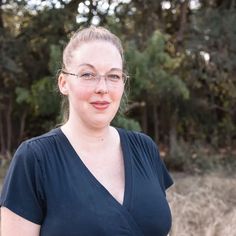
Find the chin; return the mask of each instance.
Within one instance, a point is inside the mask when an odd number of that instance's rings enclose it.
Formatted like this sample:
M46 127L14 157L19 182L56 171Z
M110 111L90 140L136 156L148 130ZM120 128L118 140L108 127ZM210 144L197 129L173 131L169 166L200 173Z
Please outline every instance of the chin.
M106 120L104 119L93 121L90 123L93 125L90 125L97 129L100 129L110 126L110 124L113 118L108 120L107 118Z
M92 124L91 126L93 129L97 129L98 130L103 129L109 126L111 124L109 123L94 123L96 124Z

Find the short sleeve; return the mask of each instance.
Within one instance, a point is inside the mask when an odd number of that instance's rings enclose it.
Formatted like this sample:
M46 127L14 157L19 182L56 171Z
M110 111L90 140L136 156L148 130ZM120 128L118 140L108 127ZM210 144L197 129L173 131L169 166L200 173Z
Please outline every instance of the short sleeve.
M161 159L157 145L152 141L151 140L152 160L154 165L160 182L161 187L163 191L163 192L170 187L174 183L172 178L169 173L163 160Z
M161 164L159 165L161 165L162 181L162 186L163 186L165 190L169 188L174 183L172 178L169 173L163 161L164 160L160 160Z
M43 219L44 214L44 210L43 183L43 177L41 169L39 164L39 160L35 156L31 146L30 147L30 142L23 142L17 150L12 160L6 176L4 182L1 195L0 201L0 205L6 207L15 213L28 220L32 222L37 224L41 224Z

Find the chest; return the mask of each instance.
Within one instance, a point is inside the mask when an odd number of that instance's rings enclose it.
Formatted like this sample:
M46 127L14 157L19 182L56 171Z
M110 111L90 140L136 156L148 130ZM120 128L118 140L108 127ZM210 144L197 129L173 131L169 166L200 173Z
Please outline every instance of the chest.
M116 184L121 178L114 178L112 171L117 172L115 167L106 172L107 168L103 167L101 171L98 164L92 166L95 170L97 178L91 174L92 169L89 170L78 158L73 162L65 163L68 169L60 169L59 165L48 174L47 189L46 193L50 193L47 199L47 215L42 228L42 235L51 235L55 236L66 235L79 235L77 234L68 234L68 232L79 232L83 235L98 235L105 236L111 235L142 236L146 235L153 236L155 235L164 236L170 227L170 214L167 202L159 186L157 183L158 179L153 177L145 163L133 161L129 160L126 164L127 171L126 174L126 188L123 205L114 200L117 197L115 189L109 187L115 180ZM103 175L107 175L102 187L98 179L102 182L104 179ZM109 177L111 178L108 182Z
M123 156L121 151L119 147L116 149L103 153L103 155L92 155L85 157L87 156L80 155L80 158L85 166L85 167L90 173L100 184L104 186L104 187L118 202L122 204L124 196L125 180L124 165Z
M133 148L126 145L129 142L123 142L122 153L121 150L117 152L102 152L107 154L101 157L99 153L88 158L84 155L79 158L77 154L72 149L62 145L58 149L57 158L50 158L45 167L45 189L47 210L45 220L42 226L42 231L40 235L62 236L63 235L83 235L98 235L105 236L111 235L142 236L146 235L153 236L166 236L171 224L171 216L168 204L159 183L158 177L153 174L153 169L148 159L148 153L137 151L137 148ZM96 158L96 162L92 161Z

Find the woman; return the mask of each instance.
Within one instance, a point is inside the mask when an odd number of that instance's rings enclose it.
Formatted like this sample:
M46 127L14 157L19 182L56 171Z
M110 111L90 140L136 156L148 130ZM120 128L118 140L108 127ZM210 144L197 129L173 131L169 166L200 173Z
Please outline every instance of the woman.
M67 236L78 235L85 236L100 235L119 236L123 235L136 236L163 236L168 234L171 226L171 214L165 195L165 189L171 185L172 181L160 157L154 142L147 136L143 134L112 127L110 124L117 112L122 98L127 77L123 71L123 50L119 39L109 31L101 27L92 26L74 34L63 53L63 68L58 79L59 91L68 98L69 106L69 113L68 120L59 128L53 129L48 133L23 142L15 154L6 177L1 197L1 204L2 236L14 236L18 235L29 236Z

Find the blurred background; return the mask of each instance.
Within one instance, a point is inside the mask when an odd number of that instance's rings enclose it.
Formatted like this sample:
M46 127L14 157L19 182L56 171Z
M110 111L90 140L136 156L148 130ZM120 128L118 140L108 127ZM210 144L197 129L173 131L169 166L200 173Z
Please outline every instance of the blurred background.
M57 90L57 72L61 67L62 51L69 38L77 29L93 24L107 27L121 38L125 50L126 66L130 79L127 88L129 95L127 104L122 104L122 112L114 120L113 125L129 129L143 131L152 137L158 145L161 154L176 183L167 193L173 215L173 227L170 236L205 236L219 236L236 235L236 190L235 186L236 154L236 0L175 0L171 1L151 0L85 0L0 0L0 177L3 178L13 154L20 142L26 139L44 133L62 122L61 107L61 97Z

